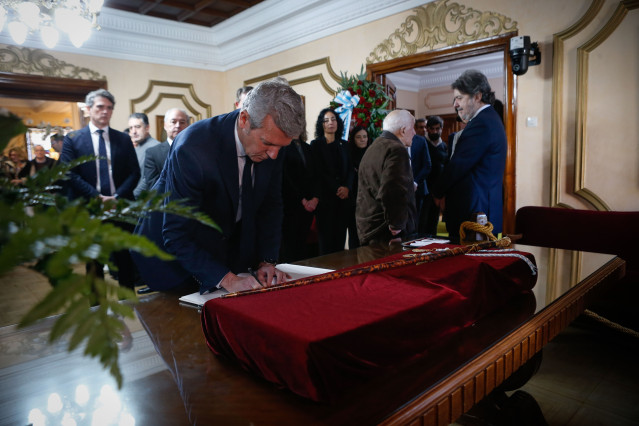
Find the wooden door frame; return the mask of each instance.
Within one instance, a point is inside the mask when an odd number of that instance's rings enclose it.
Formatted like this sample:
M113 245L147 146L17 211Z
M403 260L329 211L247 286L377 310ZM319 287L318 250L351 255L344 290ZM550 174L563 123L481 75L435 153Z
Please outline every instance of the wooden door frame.
M0 72L0 97L5 97L25 99L33 99L54 101L75 102L83 102L87 94L92 91L102 88L107 89L107 80L88 80L57 77L53 77L5 72Z
M517 35L517 31L506 34L449 48L421 53L367 65L368 78L381 83L386 74L424 66L496 52L503 52L504 58L503 62L504 66L504 124L508 146L504 179L503 234L514 234L516 205L516 137L516 78L511 71L511 60L509 54L509 46L510 38Z

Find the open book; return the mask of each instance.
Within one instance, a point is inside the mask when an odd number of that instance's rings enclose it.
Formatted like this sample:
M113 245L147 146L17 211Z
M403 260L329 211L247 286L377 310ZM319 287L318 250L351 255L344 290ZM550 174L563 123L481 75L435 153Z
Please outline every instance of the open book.
M311 276L318 275L333 271L334 270L289 264L284 264L278 264L276 268L286 273L291 277L290 280L294 280ZM182 303L197 307L201 307L209 300L220 297L223 295L229 293L224 289L220 289L215 291L204 294L198 292L186 295L179 298L179 302ZM249 273L242 273L238 276L249 276Z

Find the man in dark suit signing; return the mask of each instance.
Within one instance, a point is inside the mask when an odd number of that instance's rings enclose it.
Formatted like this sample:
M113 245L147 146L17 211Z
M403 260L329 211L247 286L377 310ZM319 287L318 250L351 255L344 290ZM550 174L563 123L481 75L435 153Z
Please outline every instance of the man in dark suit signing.
M100 89L87 94L85 101L90 121L88 126L67 135L64 139L60 163L68 163L82 156L95 155L101 158L81 164L70 171L67 187L70 198L80 198L89 199L98 197L105 203L114 202L117 198L134 199L133 192L140 177L140 170L134 148L130 137L124 133L109 127L110 121L115 103L114 96L106 90ZM133 288L135 277L134 268L127 250L113 254L114 261L118 268L118 279L121 285ZM96 273L101 276L101 267ZM127 225L117 225L123 227Z
M490 104L496 99L485 75L475 70L466 70L452 85L454 96L454 106L462 120L468 123L453 148L452 156L432 190L436 203L443 208L446 218L446 225L451 242L459 243L459 228L462 222L472 220L473 213L484 212L494 227L493 234L501 233L503 211L502 188L507 150L506 136L501 119Z
M305 127L304 110L301 98L289 85L278 81L270 80L258 84L248 95L241 109L195 123L179 134L173 144L161 175L153 189L170 194L166 201L183 200L186 204L207 215L219 226L220 231L201 224L197 221L176 216L151 214L139 223L136 232L146 236L177 258L171 262L164 262L154 258L134 257L146 285L155 290L167 289L196 279L201 293L221 287L231 292L258 288L285 281L285 274L274 267L280 247L282 214L282 157L278 155L279 151L302 133ZM241 277L235 274L246 272L248 268L257 268L256 277Z
M177 135L185 129L189 124L189 118L185 110L177 108L171 108L164 114L164 128L167 134L167 140L159 145L154 146L146 151L142 172L146 186L142 189L150 190L158 180L171 146Z

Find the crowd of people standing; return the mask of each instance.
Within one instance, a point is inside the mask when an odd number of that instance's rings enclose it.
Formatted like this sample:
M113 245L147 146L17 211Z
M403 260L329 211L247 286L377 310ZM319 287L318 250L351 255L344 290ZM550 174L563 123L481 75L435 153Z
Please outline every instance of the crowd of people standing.
M322 109L316 118L314 139L307 143L304 107L299 96L281 77L238 90L235 111L189 125L190 119L186 111L173 107L163 117L168 139L161 142L150 137L148 116L136 112L129 117L128 135L109 126L116 98L103 88L87 95L88 126L65 136L60 161L65 164L85 155L98 155L102 158L77 166L69 172L68 197L89 199L97 196L106 203L122 198L133 200L149 188L168 195L167 202L178 199L213 218L222 231L204 227L191 219L151 213L130 231L146 236L177 258L170 263L121 252L118 259L120 285L131 287L141 280L160 289L191 283L204 292L218 287L233 291L254 288L285 280L285 276L274 267L277 262L292 262L317 254L326 254L373 243L387 243L418 235L435 235L441 211L452 242L459 242L458 225L479 210L487 214L498 233L501 229L501 182L505 160L506 146L504 128L492 106L495 97L484 75L471 69L453 83L454 107L467 126L447 144L441 138L443 122L439 116L416 119L408 110L392 110L383 121L383 132L374 142L363 126L354 126L346 132L339 114L331 108ZM53 163L42 146L36 146L31 163L13 149L1 170L15 185ZM251 267L255 275L247 279L236 274Z

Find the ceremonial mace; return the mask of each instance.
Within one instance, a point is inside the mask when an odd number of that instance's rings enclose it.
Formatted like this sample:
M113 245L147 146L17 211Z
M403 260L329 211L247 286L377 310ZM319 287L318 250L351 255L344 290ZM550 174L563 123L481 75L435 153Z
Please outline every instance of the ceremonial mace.
M279 290L294 287L302 286L330 280L355 276L373 272L388 270L419 263L432 262L439 259L447 257L451 257L493 248L508 248L511 244L511 240L508 236L495 241L488 241L466 246L461 246L452 248L448 248L433 252L428 252L416 254L412 257L399 259L386 262L339 271L331 272L314 276L303 278L277 285L242 291L225 294L220 298L228 298L248 295Z

